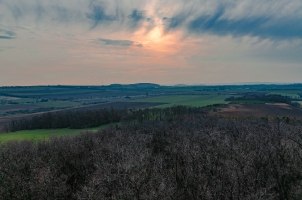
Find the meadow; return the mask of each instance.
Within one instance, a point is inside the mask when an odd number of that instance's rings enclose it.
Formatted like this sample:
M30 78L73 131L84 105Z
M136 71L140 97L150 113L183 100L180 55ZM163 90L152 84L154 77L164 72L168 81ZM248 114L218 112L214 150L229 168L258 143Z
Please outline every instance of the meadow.
M35 105L38 105L42 107L48 107L61 108L72 107L81 105L82 104L78 102L66 101L50 101L46 102L39 102Z
M229 103L225 101L225 97L226 98L230 96L223 95L219 95L215 94L217 95L185 95L165 96L151 97L143 99L134 100L131 102L139 102L158 103L162 103L164 104L160 105L154 107L161 108L168 107L172 106L177 105L187 106L202 107L215 104L222 104Z
M2 144L11 141L16 141L31 140L35 141L48 140L53 137L70 136L75 136L88 131L92 132L108 128L112 126L118 125L118 123L111 123L113 124L108 124L101 126L92 128L82 129L70 129L66 128L62 129L48 129L30 130L26 130L1 134L0 135L0 144Z

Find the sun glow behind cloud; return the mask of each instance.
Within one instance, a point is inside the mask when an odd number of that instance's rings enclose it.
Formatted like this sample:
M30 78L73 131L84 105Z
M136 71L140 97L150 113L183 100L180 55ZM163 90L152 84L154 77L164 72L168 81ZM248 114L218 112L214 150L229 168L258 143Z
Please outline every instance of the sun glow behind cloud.
M51 1L18 0L12 1L0 0L0 85L21 84L88 84L145 82L156 82L166 84L178 83L235 82L239 81L282 82L301 81L302 73L302 29L301 25L302 15L302 2L297 0L289 0L286 5L280 1L260 0L243 0L239 2L234 0L221 1L217 0L195 0L191 1L177 0L160 0L146 1L142 0L116 1L81 0ZM272 74L266 76L267 71Z

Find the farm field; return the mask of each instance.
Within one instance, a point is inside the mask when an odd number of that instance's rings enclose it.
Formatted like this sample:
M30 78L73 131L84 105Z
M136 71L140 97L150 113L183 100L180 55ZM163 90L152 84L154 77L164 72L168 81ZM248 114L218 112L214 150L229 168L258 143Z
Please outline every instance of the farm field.
M39 102L35 104L38 105L42 107L50 107L59 108L72 107L81 105L82 104L78 102L66 101L50 101L46 102Z
M218 104L229 103L224 100L229 96L225 95L178 95L176 96L165 96L153 97L136 100L130 101L133 102L138 102L159 103L165 103L162 105L155 106L159 108L174 106L173 105L193 106L198 107L202 107L214 104Z
M230 116L234 116L251 117L249 116L258 117L286 117L297 118L302 119L302 110L288 105L286 104L229 104L227 108L223 108L218 112L213 114L217 115Z
M54 112L66 109L78 111L87 110L91 110L107 108L133 108L137 109L141 108L154 107L163 108L175 105L193 106L202 107L214 104L229 104L224 100L231 96L241 96L247 94L278 94L295 98L302 103L302 99L297 99L302 93L302 84L284 85L236 85L214 86L199 85L197 86L162 86L155 84L136 84L124 85L115 84L107 86L46 86L12 87L0 87L0 98L1 102L0 109L0 132L6 124L15 119L28 118L48 112ZM231 102L237 104L256 104L255 108L266 102L254 101L245 101Z
M35 104L8 104L6 105L0 105L0 113L4 112L13 111L20 110L24 110L37 108L41 107Z
M0 144L6 143L6 142L10 141L14 141L33 140L35 141L40 140L47 140L51 138L52 137L69 136L76 135L82 133L86 131L95 131L107 128L111 126L117 125L119 123L115 123L113 124L109 124L98 127L91 128L85 129L70 129L66 128L62 129L53 129L33 130L27 130L2 134L0 134Z

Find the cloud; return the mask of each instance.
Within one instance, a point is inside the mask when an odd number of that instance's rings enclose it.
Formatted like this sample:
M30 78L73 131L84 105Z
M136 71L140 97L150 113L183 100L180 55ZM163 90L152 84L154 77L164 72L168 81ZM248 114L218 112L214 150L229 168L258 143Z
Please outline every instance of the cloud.
M189 33L198 34L209 33L215 35L222 36L231 35L235 37L248 36L255 36L261 38L269 38L274 40L285 39L302 39L302 2L293 0L288 2L293 4L287 8L282 2L277 3L272 1L266 0L260 2L256 0L254 3L250 0L243 0L242 3L232 0L221 2L213 0L213 3L208 4L209 10L203 9L207 7L206 3L203 7L200 3L200 9L184 9L177 12L170 18L165 18L168 22L167 31L171 31L179 29L186 29Z
M55 20L57 26L60 23L64 25L79 27L83 29L87 28L104 30L104 27L108 28L108 32L133 32L142 28L151 29L159 24L168 32L181 31L198 37L205 33L214 35L223 36L230 35L234 37L251 36L262 38L269 38L275 40L302 39L302 0L277 1L267 0L201 0L193 0L189 1L181 0L155 0L151 1L143 0L114 1L110 0L105 0L101 1L95 0L69 0L63 1L59 0L47 1L26 0L28 1L16 0L12 1L6 0L1 0L0 12L4 23L11 24L13 18L18 26L27 20L37 19L35 23L46 24L51 24Z
M0 36L0 39L14 39L14 37L6 36Z
M140 43L134 42L136 41L126 40L115 40L100 38L93 41L97 42L95 43L100 43L105 45L116 46L122 46L127 47L134 46L140 47L144 46Z
M93 28L94 28L99 24L103 22L108 22L117 21L118 19L118 15L107 15L105 12L105 6L103 4L99 4L99 5L90 5L92 13L86 13L86 17L89 19L93 20L94 22Z
M9 31L1 29L0 28L0 33L3 32L3 33L8 35L9 36L15 36L16 35L13 31Z
M139 11L136 9L134 9L131 14L131 15L128 16L128 18L136 22L141 20L145 19L144 12L145 11Z
M14 39L16 34L12 31L4 30L5 29L0 29L0 34L6 34L4 35L0 35L0 39Z
M238 19L232 19L222 18L225 13L225 8L219 8L217 12L212 15L202 15L191 21L188 25L188 30L197 33L207 32L218 35L223 36L225 35L242 36L248 35L253 36L257 36L261 38L283 39L286 38L302 38L302 28L300 19L298 20L289 18L285 18L277 20L273 18L268 16L254 17Z
M129 26L130 30L134 30L141 27L143 23L143 22L148 21L152 22L150 21L152 20L151 18L146 16L146 11L135 9L133 9L131 14L129 15L128 16L129 21L130 19Z

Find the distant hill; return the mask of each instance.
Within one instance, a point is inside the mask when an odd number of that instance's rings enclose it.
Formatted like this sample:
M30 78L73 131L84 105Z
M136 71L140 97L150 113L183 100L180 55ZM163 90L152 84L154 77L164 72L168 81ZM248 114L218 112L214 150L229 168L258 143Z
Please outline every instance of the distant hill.
M125 88L129 89L144 88L157 88L162 87L158 84L150 83L137 83L133 84L113 84L109 85L109 87L116 88Z

